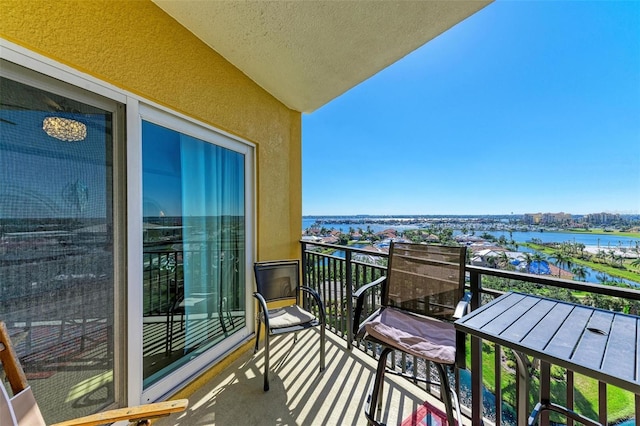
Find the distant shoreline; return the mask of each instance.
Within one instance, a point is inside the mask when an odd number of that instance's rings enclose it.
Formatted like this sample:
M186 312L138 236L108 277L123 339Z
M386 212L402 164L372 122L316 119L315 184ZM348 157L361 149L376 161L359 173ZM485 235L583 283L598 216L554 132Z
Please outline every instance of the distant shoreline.
M326 224L330 226L335 224L360 226L367 225L382 225L394 228L399 226L405 229L411 227L422 228L433 225L446 226L453 229L460 229L466 227L475 228L479 225L498 227L498 229L482 229L486 230L527 232L570 233L578 235L597 235L620 236L640 239L640 215L621 215L621 217L632 218L633 226L627 226L628 230L610 229L599 225L586 229L550 224L524 224L518 221L523 215L452 215L448 216L438 215L355 215L351 216L331 215L321 216L307 215L302 217L304 231L308 226L304 226L304 222L308 222L312 220L322 226Z
M583 230L567 229L562 232L567 232L579 234L586 234L609 235L616 235L629 237L636 238L640 238L640 232L624 232L615 230L613 231L606 231L600 228L596 228L589 230Z

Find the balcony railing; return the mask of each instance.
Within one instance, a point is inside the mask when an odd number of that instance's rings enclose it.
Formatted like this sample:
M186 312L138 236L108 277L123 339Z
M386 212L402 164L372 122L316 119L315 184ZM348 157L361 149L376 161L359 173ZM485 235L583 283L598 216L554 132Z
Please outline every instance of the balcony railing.
M349 349L359 348L377 359L380 349L355 340L353 334L353 293L363 285L385 275L388 257L387 253L327 244L301 241L303 269L303 283L317 290L324 300L328 329L346 340ZM467 351L467 370L456 370L455 377L451 377L460 396L463 411L469 418L474 413L482 413L483 419L471 418L471 424L480 424L484 420L496 425L521 423L530 413L538 386L539 368L535 360L529 358L531 383L529 402L517 407L514 389L522 389L522 379L508 366L513 364L511 351L494 344L468 337L468 347L475 345L475 351ZM522 292L542 294L553 298L577 301L588 299L599 307L636 314L640 312L640 291L635 289L588 283L482 267L467 265L467 289L472 295L472 309L476 309L507 290L516 289ZM551 366L557 384L553 396L562 404L604 424L632 417L640 418L640 396L585 377L558 366ZM402 355L394 358L392 366L405 372L412 371L419 376L432 375L431 368L424 361ZM372 292L367 301L363 318L378 307L381 294ZM585 401L583 388L597 389L597 401ZM573 420L554 415L551 420L563 424L573 425ZM428 384L426 390L439 398L439 387L430 388ZM476 397L483 394L492 398ZM472 357L470 353L481 354Z

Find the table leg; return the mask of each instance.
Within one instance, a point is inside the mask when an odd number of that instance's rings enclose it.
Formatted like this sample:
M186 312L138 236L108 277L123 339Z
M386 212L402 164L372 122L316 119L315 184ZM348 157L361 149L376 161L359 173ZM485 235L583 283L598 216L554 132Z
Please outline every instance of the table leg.
M544 361L540 361L540 400L542 404L549 405L550 403L551 386L550 381L551 377L550 372L550 364ZM549 415L548 411L544 410L540 415L541 424L549 424Z
M539 425L549 425L549 411L554 411L562 415L567 417L567 420L576 421L584 425L593 426L602 426L606 424L606 418L603 423L599 423L574 412L573 410L551 402L551 383L550 364L540 360L540 402L537 404L532 412L528 422L529 425L534 425L539 420Z
M530 411L528 407L530 383L529 376L529 371L530 363L528 357L522 353L514 350L513 352L515 356L517 365L516 390L516 398L517 404L516 408L518 425L523 426L527 425Z
M472 416L471 420L473 425L479 425L483 424L483 419L482 377L482 339L471 335L471 365L472 373L471 377L472 407L471 405Z

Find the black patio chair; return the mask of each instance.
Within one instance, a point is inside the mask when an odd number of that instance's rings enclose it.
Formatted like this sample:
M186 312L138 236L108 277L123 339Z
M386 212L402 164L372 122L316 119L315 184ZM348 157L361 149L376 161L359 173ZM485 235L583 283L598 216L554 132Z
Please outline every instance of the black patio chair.
M298 260L288 260L286 261L256 262L254 266L257 290L254 294L259 303L260 308L257 318L257 324L256 341L254 353L258 350L261 328L261 324L265 323L265 343L264 390L269 391L268 371L269 367L269 360L270 336L300 331L319 326L320 338L320 372L325 369L325 313L324 306L317 292L310 288L299 284L300 273ZM301 304L301 292L309 294L317 309L317 315L303 308ZM282 302L290 300L291 304L279 308L268 309L268 304L272 302Z
M390 247L387 275L358 289L353 296L356 300L354 327L355 336L382 345L375 381L365 407L365 414L370 425L381 425L376 419L376 410L380 410L385 371L415 380L439 385L449 424L455 425L453 411L455 406L458 424L462 424L457 393L451 388L446 368L457 366L464 368L464 335L455 330L452 322L466 312L469 299L464 290L465 275L466 247L404 243L393 242ZM430 381L429 367L423 379L387 368L387 358L395 350L432 362L438 373L440 381L436 383ZM358 326L365 300L366 292L382 284L381 307Z

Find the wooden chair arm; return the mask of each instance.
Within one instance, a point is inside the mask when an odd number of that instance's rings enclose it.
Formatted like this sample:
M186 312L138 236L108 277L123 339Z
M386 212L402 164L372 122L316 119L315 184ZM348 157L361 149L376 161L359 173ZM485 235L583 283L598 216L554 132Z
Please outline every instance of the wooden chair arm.
M184 411L188 405L188 399L174 400L112 410L106 411L83 417L57 423L50 426L97 426L125 420L133 422L167 416L173 413Z
M13 394L17 394L28 387L26 376L19 362L19 359L11 342L8 330L4 322L0 321L0 361L12 389Z

